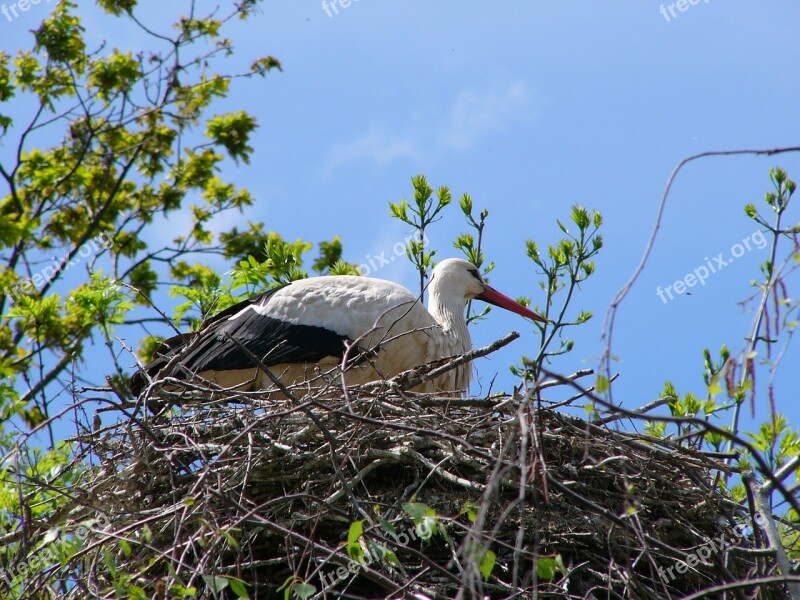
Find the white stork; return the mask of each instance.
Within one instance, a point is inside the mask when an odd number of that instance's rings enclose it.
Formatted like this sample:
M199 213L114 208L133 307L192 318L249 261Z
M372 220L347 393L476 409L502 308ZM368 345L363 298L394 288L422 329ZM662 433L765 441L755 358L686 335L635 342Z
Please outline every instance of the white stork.
M180 335L165 341L156 353L157 358L143 368L149 378L170 375L184 380L194 375L225 388L276 390L272 380L256 366L255 358L286 386L304 385L318 388L325 373L335 375L347 354L345 378L349 385L389 378L401 372L435 360L462 354L472 348L465 316L465 300L479 299L531 319L544 322L542 317L486 284L475 265L461 259L446 259L434 267L429 284L429 309L424 309L417 296L398 284L380 279L352 276L325 276L299 280L267 291L228 308L207 321L198 333ZM419 387L416 391L450 393L467 391L471 365L465 364ZM138 396L146 386L147 378L140 371L132 378L131 391ZM306 383L317 378L317 384Z

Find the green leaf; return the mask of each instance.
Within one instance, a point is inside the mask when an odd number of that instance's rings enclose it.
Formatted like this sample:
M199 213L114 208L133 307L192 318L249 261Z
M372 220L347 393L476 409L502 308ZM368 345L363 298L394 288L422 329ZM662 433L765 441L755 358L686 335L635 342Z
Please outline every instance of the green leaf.
M720 384L723 375L722 371L717 371L711 378L710 382L707 387L707 389L709 396L714 397L722 392L722 388Z
M128 596L129 598L147 600L149 597L144 589L136 585L130 584L127 589Z
M296 575L290 575L284 582L277 590L279 593L282 589L284 592L284 600L290 600L292 591L296 585L303 581L300 577Z
M407 212L408 208L408 204L404 198L400 203L389 202L391 214L393 216L404 222L408 222Z
M290 600L293 594L302 599L308 598L316 592L316 588L312 585L305 583L298 575L292 575L286 579L282 585L278 588L277 592L284 591L284 600Z
M554 580L558 571L565 575L566 572L561 555L559 553L553 557L537 557L537 576L539 580L549 582Z
M380 516L377 516L377 519L382 528L396 539L397 537L397 532L395 527L386 519Z
M494 568L496 560L496 555L492 550L487 550L481 559L479 569L485 581L489 581L488 580Z
M462 514L466 514L468 519L471 523L475 523L477 519L477 513L480 507L478 503L470 501L466 501L462 510Z
M252 63L250 68L252 73L264 76L273 69L282 70L281 63L276 58L269 56L266 57L263 57L256 60Z
M232 548L237 551L240 549L239 545L236 539L230 534L228 530L224 529L218 529L218 533L224 537Z
M208 120L206 134L216 144L225 148L231 158L237 161L241 159L245 164L249 164L253 149L249 144L250 136L256 127L256 120L243 110L238 112L217 116Z
M422 503L415 503L404 503L402 506L403 510L411 516L415 525L415 530L419 538L426 541L439 531L439 522L440 518L435 511L435 510Z
M119 16L124 13L130 14L136 6L139 0L98 0L98 5L102 7L106 12L115 16Z
M229 582L231 591L235 594L237 598L249 599L249 595L246 588L247 584L243 581L239 579L232 577L227 577ZM297 591L297 585L295 588L295 594Z
M590 219L588 211L586 208L579 205L573 205L572 209L571 220L577 225L579 229L584 230L588 228L590 224Z
M360 564L363 559L364 551L359 541L363 533L363 520L359 520L351 523L348 534L347 549L348 555L352 559Z
M473 204L471 197L468 194L464 193L461 198L459 204L462 211L466 216L471 216Z
M230 583L228 579L229 578L217 576L206 576L204 578L214 592L221 592L225 589L229 587Z
M436 532L439 518L434 514L423 517L419 522L415 524L415 530L417 537L424 541L428 541Z
M427 515L427 513L430 509L426 504L422 503L411 502L407 502L402 504L402 509L414 519L416 520L421 519Z
M316 589L313 585L306 583L299 583L292 589L295 595L302 600L306 600L312 596L316 593Z

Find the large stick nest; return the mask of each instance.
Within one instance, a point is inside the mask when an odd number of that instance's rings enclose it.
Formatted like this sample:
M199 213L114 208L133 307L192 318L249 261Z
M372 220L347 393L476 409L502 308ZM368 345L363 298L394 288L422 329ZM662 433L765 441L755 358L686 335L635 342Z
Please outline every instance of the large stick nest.
M661 439L614 429L614 424L588 422L530 401L531 394L488 400L451 400L417 396L385 387L279 400L255 393L207 392L191 386L179 391L155 384L148 400L172 405L159 413L130 409L114 424L82 439L95 465L88 480L76 484L70 510L56 516L63 529L98 517L78 559L85 577L67 594L73 597L113 597L114 574L126 573L150 598L180 597L175 586L197 587L197 598L233 597L237 578L247 583L250 598L282 598L288 581L297 597L312 591L325 598L514 598L683 598L706 589L708 598L783 598L782 587L748 585L717 593L714 586L772 575L774 559L760 547L760 533L737 504L718 491L714 478L730 469L718 460Z

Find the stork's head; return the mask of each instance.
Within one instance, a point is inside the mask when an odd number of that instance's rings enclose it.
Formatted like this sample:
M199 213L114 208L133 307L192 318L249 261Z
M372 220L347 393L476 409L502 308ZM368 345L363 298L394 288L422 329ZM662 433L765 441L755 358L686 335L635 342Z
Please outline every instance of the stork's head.
M488 285L483 279L477 267L465 260L456 258L452 258L441 261L432 271L429 291L432 296L464 297L464 300L478 299L531 319L542 322L547 322L544 318Z

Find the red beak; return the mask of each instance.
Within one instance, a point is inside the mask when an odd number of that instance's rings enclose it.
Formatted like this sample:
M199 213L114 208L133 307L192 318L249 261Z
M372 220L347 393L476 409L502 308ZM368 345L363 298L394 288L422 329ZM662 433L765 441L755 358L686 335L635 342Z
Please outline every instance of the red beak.
M546 323L546 319L486 284L484 292L476 297L486 302L505 309L517 314L531 319L535 321Z

